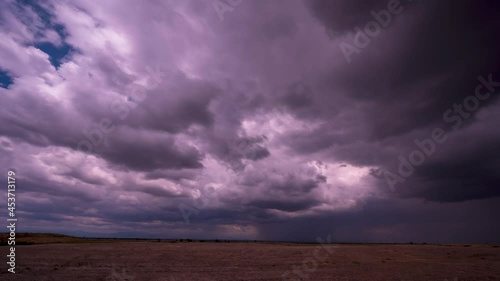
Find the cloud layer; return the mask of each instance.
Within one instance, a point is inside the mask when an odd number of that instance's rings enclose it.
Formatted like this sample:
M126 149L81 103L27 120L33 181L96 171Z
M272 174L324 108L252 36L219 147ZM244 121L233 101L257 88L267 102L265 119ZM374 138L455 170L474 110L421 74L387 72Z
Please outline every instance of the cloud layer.
M244 1L238 5L219 0L227 6L218 6L210 1L181 1L103 2L54 0L45 2L2 1L0 16L0 144L2 168L15 170L19 179L18 214L24 218L20 230L61 232L81 235L299 240L312 240L327 233L342 241L498 242L500 231L493 216L498 210L500 156L498 123L500 79L498 2L492 1L325 1ZM401 176L402 161L415 161L418 149L424 157L408 176ZM430 144L435 128L441 129L446 142ZM383 23L376 17L398 7ZM357 51L346 56L347 44ZM389 173L400 179L390 184ZM428 153L418 143L427 143ZM362 36L369 40L359 45Z

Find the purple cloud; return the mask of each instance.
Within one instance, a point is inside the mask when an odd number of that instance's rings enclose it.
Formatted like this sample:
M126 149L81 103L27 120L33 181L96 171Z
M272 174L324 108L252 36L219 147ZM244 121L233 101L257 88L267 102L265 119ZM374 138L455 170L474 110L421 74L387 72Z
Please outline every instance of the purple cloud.
M20 230L61 232L81 235L122 236L311 240L330 232L334 239L348 241L451 241L498 242L498 227L485 232L462 227L468 223L482 228L494 223L491 213L498 210L499 154L497 81L500 81L497 3L489 0L476 3L401 1L403 10L348 63L340 45L355 40L356 30L374 19L372 11L386 9L391 1L217 1L180 1L106 2L52 0L44 3L3 2L0 6L0 71L2 78L0 90L0 163L8 169L15 169L20 181L19 214L25 218ZM377 171L398 169L398 157L415 150L415 139L427 138L435 127L443 128L449 138L393 193ZM491 76L491 95L454 131L442 114L476 91L479 76ZM179 205L192 207L188 225L179 211ZM464 232L459 237L450 236L448 229Z

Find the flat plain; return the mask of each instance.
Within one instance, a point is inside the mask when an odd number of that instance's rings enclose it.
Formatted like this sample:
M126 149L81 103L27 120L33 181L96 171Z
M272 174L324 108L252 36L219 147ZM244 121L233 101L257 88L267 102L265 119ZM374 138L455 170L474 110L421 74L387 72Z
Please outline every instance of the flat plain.
M181 242L85 240L68 238L60 239L44 239L42 244L22 245L16 246L16 274L7 272L6 262L2 262L1 280L86 280L90 281L103 280L132 281L149 280L167 281L182 280L339 280L345 281L364 280L440 280L500 280L500 247L490 245L424 245L344 244L336 245L242 242ZM2 255L6 261L6 246L2 246ZM281 277L288 271L288 278Z

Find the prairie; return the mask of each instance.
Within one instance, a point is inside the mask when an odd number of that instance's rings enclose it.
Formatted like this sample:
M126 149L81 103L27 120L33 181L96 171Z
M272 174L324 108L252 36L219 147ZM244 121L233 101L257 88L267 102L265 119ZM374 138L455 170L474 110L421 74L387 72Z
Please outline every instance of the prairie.
M29 238L32 245L16 245L16 274L9 273L4 262L0 280L117 280L121 281L158 280L170 281L177 280L351 280L441 280L500 280L500 250L499 246L483 245L418 245L398 244L394 245L378 244L331 244L327 245L309 244L246 242L203 242L151 241L92 240L63 236L51 238L44 235Z

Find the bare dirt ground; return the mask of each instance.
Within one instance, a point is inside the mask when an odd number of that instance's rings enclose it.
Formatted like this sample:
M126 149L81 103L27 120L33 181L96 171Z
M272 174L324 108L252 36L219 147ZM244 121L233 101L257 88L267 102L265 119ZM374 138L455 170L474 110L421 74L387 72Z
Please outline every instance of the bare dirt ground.
M64 281L81 280L116 280L120 281L159 280L167 281L182 280L340 280L344 281L365 280L500 280L500 250L499 246L435 245L329 245L323 247L318 244L241 243L187 242L180 243L166 242L108 242L42 244L34 245L21 245L16 247L16 274L7 272L6 259L7 246L2 246L3 265L0 280L60 280ZM288 271L288 279L281 276Z

